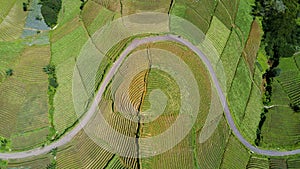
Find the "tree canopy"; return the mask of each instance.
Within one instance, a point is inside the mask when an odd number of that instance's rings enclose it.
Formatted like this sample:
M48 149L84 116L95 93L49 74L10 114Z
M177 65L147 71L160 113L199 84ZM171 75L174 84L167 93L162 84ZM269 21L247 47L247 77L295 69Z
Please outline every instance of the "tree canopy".
M41 7L41 12L44 18L47 25L52 28L53 27L57 24L58 15L60 11L62 5L62 1L60 0L41 0L42 8Z
M298 0L256 0L255 5L253 9L253 16L262 16L262 24L264 32L263 40L266 45L265 50L268 56L272 59L278 62L280 57L289 57L293 55L299 49L300 39L300 25L299 19L300 13L299 4ZM274 67L277 66L275 61Z

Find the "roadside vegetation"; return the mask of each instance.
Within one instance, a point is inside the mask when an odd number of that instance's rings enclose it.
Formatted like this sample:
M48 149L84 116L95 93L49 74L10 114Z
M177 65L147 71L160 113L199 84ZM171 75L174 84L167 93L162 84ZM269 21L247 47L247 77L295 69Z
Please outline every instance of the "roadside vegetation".
M264 33L262 42L262 46L265 52L268 62L269 68L265 72L262 77L264 80L264 88L263 103L265 107L261 115L261 119L258 126L257 133L257 138L255 139L255 143L258 147L263 137L261 133L262 128L266 120L270 108L272 101L272 96L274 93L273 88L274 78L280 76L281 70L278 66L280 63L281 58L287 57L291 57L299 50L300 42L299 34L300 36L300 25L297 21L299 16L300 8L299 3L295 0L276 0L278 1L270 0L265 1L261 0L256 0L252 12L253 16L257 17L261 20L262 26ZM298 110L298 105L292 102L290 104L291 108ZM281 89L286 91L286 88Z
M53 117L54 115L54 110L55 110L53 102L54 102L54 97L58 86L57 79L55 71L55 66L50 64L43 68L43 70L48 76L48 83L49 81L48 90L48 97L49 111L48 109L50 125L49 133L47 138L50 142L51 141L55 140L57 132L56 131L54 125Z

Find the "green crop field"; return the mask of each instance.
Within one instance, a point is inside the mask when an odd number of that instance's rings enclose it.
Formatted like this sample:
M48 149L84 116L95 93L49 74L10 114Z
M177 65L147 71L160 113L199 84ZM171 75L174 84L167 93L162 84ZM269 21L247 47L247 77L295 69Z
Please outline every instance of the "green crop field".
M269 168L269 164L268 159L264 158L260 158L253 156L251 156L249 161L247 165L247 169L264 169Z
M19 160L10 160L9 159L7 168L31 168L33 169L44 168L48 167L46 166L51 163L51 159L50 155L46 154L48 155L42 155L37 157L27 158Z
M185 18L186 19L198 27L202 32L206 33L210 26L210 23L214 14L215 7L217 3L213 1L207 0L205 0L201 1L201 4L191 0L185 1L187 0L178 0L177 2L176 0L170 12L174 15Z
M243 44L247 41L251 27L251 24L253 20L253 18L250 14L252 9L251 5L254 5L254 0L250 0L246 1L244 0L240 0L236 18L235 25L234 27L237 32L239 32L240 37Z
M84 25L86 26L88 31L90 35L92 35L105 24L113 20L116 14L116 13L113 12L105 8L97 3L93 1L88 1L86 4L82 13L82 17Z
M80 8L81 2L82 1L67 0L63 0L62 3L62 8L58 16L58 27L65 25L68 22L74 19L74 17L79 16L80 12L81 12L79 6Z
M86 41L88 37L86 31L82 25L75 29L75 30L63 37L53 43L51 47L52 56L51 61L52 64L56 65L56 72L57 80L59 85L56 93L54 99L54 106L55 110L54 115L54 121L55 129L60 133L64 132L65 129L72 126L77 119L74 108L72 97L72 83L73 73L75 66L75 61L76 57L79 53L81 48Z
M287 160L287 164L288 168L292 169L296 169L299 168L300 164L300 158L298 157L299 158L295 157L297 158L292 158Z
M10 123L1 123L1 135L12 139L13 144L20 141L18 138L22 137L22 135L32 135L38 129L47 127L49 125L48 121L47 90L48 84L47 75L44 73L42 68L49 63L50 55L50 51L49 46L34 46L25 48L17 62L13 68L13 75L5 79L0 86L1 94L1 99L0 103L2 108L1 111L1 119ZM43 138L41 135L35 139L30 140L25 143L28 146L34 146L37 144L31 145L32 142L44 142L46 133ZM18 147L22 150L22 146L16 146Z
M210 41L217 51L220 57L222 53L224 49L224 48L226 45L230 32L230 30L226 28L224 24L222 24L222 22L218 19L219 18L213 17L210 27L206 35L208 40Z
M262 129L263 142L262 146L269 148L279 148L292 149L295 147L299 147L299 136L300 132L299 127L300 114L294 112L292 108L288 105L291 103L296 104L296 105L300 103L299 94L299 78L300 80L299 72L294 57L289 58L282 58L278 67L281 69L280 75L274 79L273 84L273 92L270 105L273 106L269 111L266 116L267 116L266 121ZM277 124L280 123L280 125Z
M230 1L226 0L220 0L216 8L215 15L217 17L223 22L225 26L229 29L234 25L236 16L239 4L239 0L234 0Z
M139 1L131 0L123 0L122 3L122 7L120 10L122 11L120 11L122 15L128 15L140 12L145 12L149 11L154 12L158 12L167 13L169 9L170 3L171 2L167 2L164 0L147 0L149 1L143 0Z
M238 65L242 52L243 48L241 47L243 46L240 40L239 39L238 35L236 32L232 31L230 35L227 43L223 52L221 56L221 60L223 65L226 77L227 83L227 90L229 90L236 72L236 69Z
M233 113L236 124L240 125L245 115L245 109L248 102L250 93L252 88L249 69L248 68L243 58L241 58L237 68L236 71L231 87L229 91L228 98L232 113Z
M228 126L227 125L226 119L223 117L219 123L218 127L217 128L214 132L213 134L206 142L202 143L198 142L197 145L197 158L199 162L199 166L202 168L218 168L220 167L223 160L223 157L226 147L230 134L230 130Z
M17 63L21 54L24 49L24 46L23 41L19 40L18 41L8 42L0 42L0 81L0 85L3 80L4 80L6 75L5 71L9 69L10 68L14 68L16 63Z
M288 168L287 164L286 159L280 159L274 158L270 158L269 161L269 168L272 169L276 169L280 168L281 169Z
M243 146L234 136L230 136L226 149L224 154L223 159L221 166L221 168L228 169L226 168L235 169L246 168L247 165L250 157L250 154Z
M256 137L256 131L260 120L260 116L263 110L262 109L263 106L261 100L257 98L261 98L261 92L259 88L255 87L254 86L249 97L249 101L248 102L245 110L245 114L243 119L241 123L241 130L244 134L244 135L248 140L248 141L253 143Z

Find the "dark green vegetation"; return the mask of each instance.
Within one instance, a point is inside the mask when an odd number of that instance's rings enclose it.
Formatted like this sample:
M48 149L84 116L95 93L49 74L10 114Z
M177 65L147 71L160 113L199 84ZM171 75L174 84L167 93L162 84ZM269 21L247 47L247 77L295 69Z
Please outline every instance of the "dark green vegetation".
M6 75L8 76L12 76L13 74L13 70L12 69L8 69L7 71L6 69Z
M297 20L299 16L300 8L299 1L295 0L256 0L255 5L253 9L253 15L256 16L262 17L262 24L264 32L263 42L266 44L265 49L266 53L270 58L272 62L271 67L275 67L278 65L280 57L289 57L293 55L299 47L300 43L300 26L299 21L297 24Z
M265 106L257 129L255 143L258 147L263 138L262 131L263 126L267 119L267 117L272 118L272 115L267 115L270 108L273 115L276 114L272 109L276 109L277 111L283 111L280 113L286 113L286 108L277 108L278 105L274 105L274 101L271 100L277 98L272 96L274 94L274 87L276 88L276 92L280 92L280 89L291 94L288 94L291 101L288 105L295 112L299 111L299 103L294 99L298 100L298 94L300 92L295 89L299 88L299 82L291 80L295 78L295 74L299 74L299 70L296 69L294 74L286 70L288 66L292 66L294 63L285 64L287 67L277 68L281 60L280 58L293 56L296 51L299 50L300 40L300 26L297 22L298 17L299 19L300 5L296 0L276 0L278 1L270 0L264 1L260 0L256 0L252 13L254 17L262 18L262 25L264 33L262 44L262 46L268 58L269 67L263 75L264 83L264 88L263 103ZM286 76L284 72L288 72L289 73L289 80L283 79L288 85L284 85L279 88L279 84L273 84L274 78L280 76L279 79ZM285 102L280 104L287 106ZM275 133L269 133L270 136ZM281 115L283 121L284 116ZM287 114L285 116L291 116ZM283 75L279 74L283 73ZM292 85L292 87L288 86Z
M46 169L56 169L57 164L56 159L57 152L57 148L55 148L51 150L50 153L52 156L51 163L47 165Z
M271 87L272 91L269 102L265 107L265 122L262 126L261 131L261 146L264 147L271 148L294 149L299 147L300 136L300 130L298 126L300 119L300 114L294 110L298 108L294 105L299 105L300 85L299 81L300 77L300 73L295 61L299 56L295 56L287 58L281 58L277 69L280 69L280 75L276 76L271 79Z
M57 79L55 72L55 66L50 64L43 68L43 70L48 76L49 85L48 88L48 98L49 110L48 110L50 122L50 128L49 133L47 139L51 141L55 140L56 136L56 131L54 127L53 117L54 111L54 106L53 104L54 96L56 92L58 86Z
M8 138L0 137L0 152L4 152L9 150L10 148L10 140L6 139Z
M1 168L6 168L7 164L7 161L5 161L0 159L0 168L3 169Z
M43 16L47 25L52 28L57 24L58 14L60 12L62 4L62 1L60 0L41 0L42 7L41 10Z

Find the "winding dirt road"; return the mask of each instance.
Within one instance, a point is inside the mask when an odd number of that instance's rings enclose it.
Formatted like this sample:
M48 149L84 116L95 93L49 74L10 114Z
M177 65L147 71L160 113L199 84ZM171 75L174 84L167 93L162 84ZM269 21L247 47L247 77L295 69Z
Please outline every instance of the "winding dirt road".
M110 70L105 77L103 81L100 86L99 90L90 108L82 118L79 122L79 124L57 141L50 144L42 148L38 148L27 151L22 152L4 153L0 153L0 159L19 159L29 157L36 156L50 152L53 148L60 147L66 144L71 141L74 136L80 132L87 124L93 116L95 112L105 90L107 86L120 66L123 61L130 52L137 47L143 44L152 42L167 41L171 41L180 43L188 47L193 51L199 56L206 66L211 76L213 83L214 83L223 106L226 118L231 129L240 142L245 146L251 151L258 154L270 156L282 156L300 154L300 149L295 150L291 151L282 151L264 150L259 148L252 145L245 139L243 137L235 125L228 106L226 98L221 88L215 73L211 64L205 55L195 46L191 43L177 36L173 35L163 35L165 36L146 37L148 38L138 39L134 40L121 54Z

